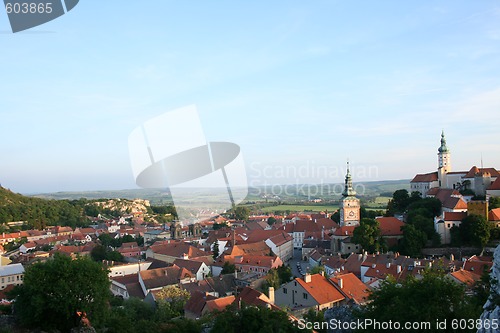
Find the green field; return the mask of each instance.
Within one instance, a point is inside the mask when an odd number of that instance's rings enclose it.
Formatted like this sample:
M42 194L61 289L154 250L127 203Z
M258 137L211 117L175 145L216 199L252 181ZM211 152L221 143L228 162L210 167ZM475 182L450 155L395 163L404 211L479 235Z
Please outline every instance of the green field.
M336 205L276 205L278 206L273 206L262 208L262 212L267 213L271 213L279 211L282 212L290 211L291 212L319 212L323 211L328 210L328 212L334 212L340 208Z

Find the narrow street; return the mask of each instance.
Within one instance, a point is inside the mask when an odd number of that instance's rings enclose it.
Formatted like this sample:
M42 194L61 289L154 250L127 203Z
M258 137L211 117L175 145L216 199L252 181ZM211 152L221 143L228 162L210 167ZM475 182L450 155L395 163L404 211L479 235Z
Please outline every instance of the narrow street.
M306 261L301 260L301 250L297 249L294 249L294 253L293 257L294 258L289 261L289 264L292 270L292 274L296 277L302 277L302 275L306 273L310 267L309 262L304 262ZM300 266L300 270L299 271L299 267L297 264L298 262Z

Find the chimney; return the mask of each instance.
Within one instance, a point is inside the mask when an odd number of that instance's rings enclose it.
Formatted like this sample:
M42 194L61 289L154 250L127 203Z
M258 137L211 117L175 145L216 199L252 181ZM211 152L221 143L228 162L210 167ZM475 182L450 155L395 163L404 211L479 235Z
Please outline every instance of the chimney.
M402 267L401 265L397 265L397 270L396 270L398 274L401 273Z
M274 287L269 287L268 293L269 295L270 302L271 304L275 304L275 292Z
M323 271L321 271L320 274L324 277L325 276L325 272Z
M310 283L311 281L311 275L308 273L306 273L304 277L304 282L306 283Z
M340 278L338 280L338 285L340 289L343 289L343 280L344 279Z
M190 259L189 258L188 254L184 253L183 253L181 257L182 259L186 260Z
M386 263L386 268L388 268L389 269L391 265L391 263L389 262Z
M455 260L454 256L452 253L450 256L450 260L453 261Z

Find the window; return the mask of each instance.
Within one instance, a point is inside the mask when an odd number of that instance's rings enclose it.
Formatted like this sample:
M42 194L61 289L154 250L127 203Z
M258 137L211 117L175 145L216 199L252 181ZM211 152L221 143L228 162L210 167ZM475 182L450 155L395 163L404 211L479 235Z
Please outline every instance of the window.
M287 294L287 288L283 288L283 293L286 294Z
M294 286L297 286L297 282L294 282Z
M308 299L308 294L307 293L303 293L303 299Z

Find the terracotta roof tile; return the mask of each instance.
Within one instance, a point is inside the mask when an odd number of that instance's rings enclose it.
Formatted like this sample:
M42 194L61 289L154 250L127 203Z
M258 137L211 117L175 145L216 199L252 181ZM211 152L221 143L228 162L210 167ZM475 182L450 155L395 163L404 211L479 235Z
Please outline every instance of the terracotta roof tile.
M492 177L499 177L500 175L500 173L494 168L478 168L477 166L473 166L469 171L463 178L475 178L473 177L477 174L489 173Z
M352 273L348 273L346 274L340 274L330 278L331 281L335 283L346 297L353 300L357 304L362 304L366 302L368 298L369 294L369 287L366 285ZM339 281L342 280L342 283ZM342 287L339 285L342 284Z
M445 212L444 215L444 221L462 221L466 216L467 218L467 212Z
M215 311L222 311L228 306L232 304L235 300L235 296L231 295L232 296L228 296L210 300L206 301L206 307L210 312Z
M353 234L353 232L356 227L357 226L343 226L339 228L334 232L335 237L336 236L352 236Z
M378 217L380 218L376 218L376 219L379 223L381 234L383 236L398 236L403 235L402 229L400 228L404 226L404 223L398 219L394 217Z
M142 271L139 273L147 290L152 289L164 287L170 285L176 284L182 279L189 277L194 277L192 273L185 269L175 265L168 267Z
M500 177L496 177L498 178L489 186L487 190L500 190Z
M492 209L489 213L489 220L492 221L500 221L500 208L494 208L496 209Z
M438 173L436 172L431 172L433 173L421 174L417 174L411 181L411 183L420 182L429 182L438 181Z
M481 279L481 276L475 273L465 270L461 269L451 273L449 274L459 282L471 287L477 282Z
M191 296L184 306L185 311L188 311L194 314L198 317L202 317L202 311L205 306L207 301L213 300L217 298L213 296L205 294L204 292L196 291L191 294Z
M315 274L310 276L311 278L311 282L307 283L301 278L294 279L315 299L318 304L324 304L334 302L338 302L346 298L331 284L330 284L326 278L320 274Z

